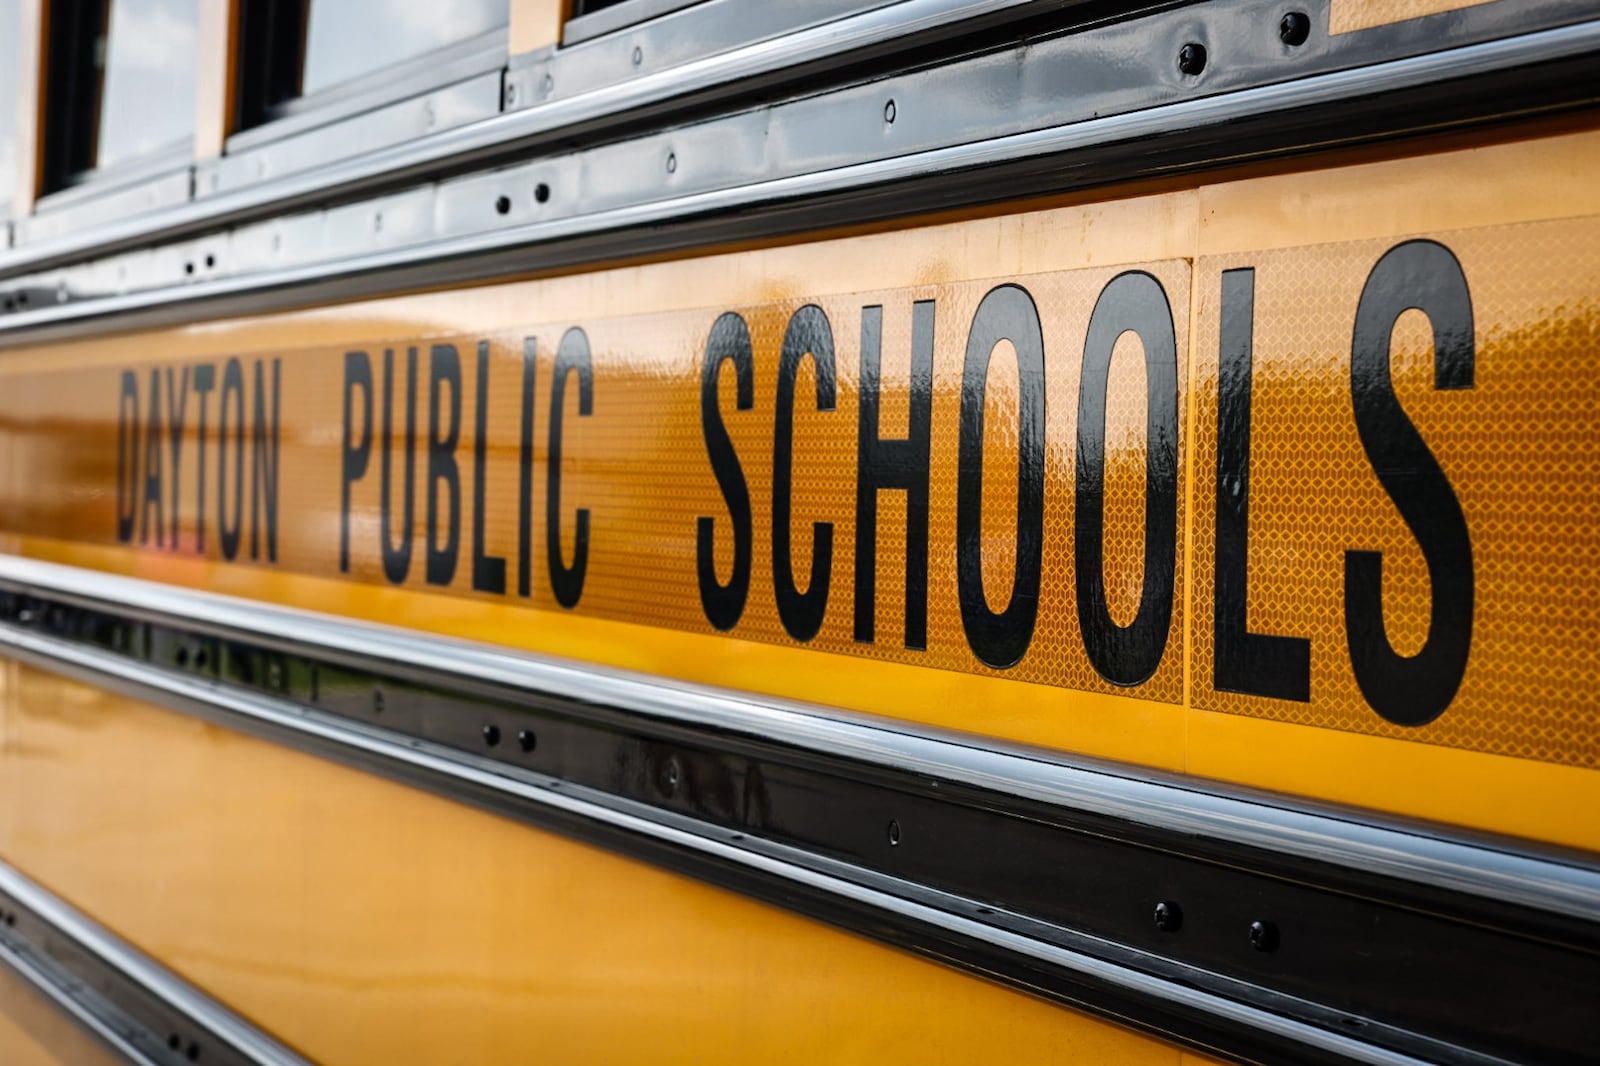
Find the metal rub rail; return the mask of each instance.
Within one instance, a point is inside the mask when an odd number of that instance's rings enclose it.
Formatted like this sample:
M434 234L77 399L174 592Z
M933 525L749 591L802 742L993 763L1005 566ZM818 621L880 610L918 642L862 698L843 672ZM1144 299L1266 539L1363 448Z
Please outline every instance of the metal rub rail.
M1246 1061L1389 1062L1583 1061L1600 1041L1592 990L1600 985L1600 866L1590 857L1059 755L798 704L774 701L7 556L0 559L0 648L16 659L283 742L713 882L1205 1050Z
M202 1061L210 1066L247 1066L253 1064L308 1066L304 1059L9 866L0 861L0 967L7 967L48 1001L60 1008L116 1055L140 1066L183 1066Z
M1600 94L1591 72L1600 49L1600 21L1584 0L1538 0L1483 5L1354 32L1284 38L1279 0L1221 0L1205 4L1107 4L1008 0L908 0L503 113L354 159L338 159L146 213L78 227L54 211L59 234L0 253L0 339L37 341L581 267L744 240L764 239L1195 172L1256 160L1592 106ZM604 38L558 52L550 62L572 66L584 49L619 46ZM1328 0L1296 3L1314 27L1328 25ZM510 68L507 90L537 69ZM663 35L699 4L662 20ZM1175 66L1185 49L1208 60Z

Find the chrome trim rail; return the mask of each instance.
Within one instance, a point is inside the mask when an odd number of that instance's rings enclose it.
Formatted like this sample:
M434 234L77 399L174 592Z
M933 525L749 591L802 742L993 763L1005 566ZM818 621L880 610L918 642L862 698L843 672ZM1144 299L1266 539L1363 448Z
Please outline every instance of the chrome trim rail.
M23 307L0 318L0 334L39 338L188 321L198 315L258 312L288 305L469 282L740 239L759 238L1173 173L1333 144L1417 132L1594 99L1600 91L1574 71L1600 53L1600 20L1366 64L1251 85L1249 70L1226 76L1247 87L1175 99L1173 86L1156 83L1171 102L977 139L923 131L920 150L895 149L893 137L862 136L861 159L842 162L797 142L816 127L815 100L801 100L406 191L381 200L241 227L220 238L217 269L196 271L195 261L212 259L211 245L172 246L18 281L3 305ZM719 131L735 143L764 145L757 158L712 160L709 175L679 170L671 180L657 180L664 160L670 169L684 141L713 144ZM879 115L888 89L872 83L836 92ZM1091 58L1095 29L1059 39L1057 68L1078 51ZM1252 27L1271 5L1243 0L1220 10ZM1086 108L1084 100L1057 101L1035 85L1036 106L1065 115ZM1165 16L1163 34L1181 39L1192 15L1184 7ZM527 193L536 188L565 190L546 207ZM1012 128L1048 119L1044 112L1004 120ZM957 77L954 65L906 78ZM1015 69L986 68L1010 87ZM137 292L111 277L145 279ZM1041 57L1058 42L1036 46Z
M0 860L0 961L128 1062L158 1066L195 1061L203 1057L206 1063L305 1066L305 1059L5 863Z
M0 258L0 278L50 267L90 253L99 254L237 222L245 218L353 195L378 186L391 188L427 177L439 169L466 169L507 153L527 152L556 139L572 137L596 125L649 116L658 118L678 100L705 102L709 96L748 93L754 84L770 85L785 74L824 61L835 62L897 42L1022 9L1059 7L1062 0L904 0L778 38L769 39L568 97L556 96L532 108L507 112L479 122L320 168L205 197L171 209L123 218L119 222L16 248Z
M17 659L141 696L669 866L1212 1051L1252 1060L1492 1062L1534 1054L1558 1058L1594 1035L1600 1020L1575 1017L1568 993L1600 976L1600 864L1588 856L1124 767L858 715L675 682L13 557L0 557L0 646ZM1181 886L1198 936L1205 914L1260 895L1292 934L1348 919L1361 936L1380 926L1402 966L1422 967L1441 982L1365 1012L1353 1006L1368 990L1341 987L1344 958L1286 957L1277 970L1260 970L1249 953L1148 938L1143 927L1097 928L1103 910L1128 902L1101 895L1089 900L1080 923L1050 918L1035 904L1052 867L1080 870L1044 896L1068 890L1089 870L1116 863L1132 879ZM761 766L738 785L772 790L755 818L701 803L687 782L735 766ZM1453 1016L1453 994L1499 986L1544 988L1525 1020ZM777 815L786 774L856 812L842 824L820 824L803 803L791 823ZM888 810L939 841L930 852L900 847L896 820L888 847L861 846L862 825L883 826ZM1001 832L1039 866L1019 875L978 868L983 839ZM628 758L666 774L635 790L583 776L582 767L619 765ZM517 722L539 730L539 756L516 753ZM506 724L503 749L500 728L476 741L485 716ZM231 656L249 670L231 675L221 664ZM372 715L369 694L390 692Z

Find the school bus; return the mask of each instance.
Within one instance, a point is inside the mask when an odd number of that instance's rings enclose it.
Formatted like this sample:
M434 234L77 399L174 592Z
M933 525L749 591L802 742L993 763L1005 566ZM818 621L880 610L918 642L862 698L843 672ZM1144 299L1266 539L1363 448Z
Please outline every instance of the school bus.
M0 1060L8 1064L671 1062L1473 1063L1593 1061L1600 1033L1600 431L1600 11L1580 0L574 0L0 0Z

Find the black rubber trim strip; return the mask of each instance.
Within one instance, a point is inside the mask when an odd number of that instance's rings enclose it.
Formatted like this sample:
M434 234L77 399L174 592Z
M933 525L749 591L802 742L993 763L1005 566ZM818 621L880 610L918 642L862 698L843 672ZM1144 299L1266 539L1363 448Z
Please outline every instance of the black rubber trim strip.
M744 728L712 712L717 690L678 692L708 709L674 718L619 704L620 675L498 652L542 682L519 686L472 662L471 645L405 635L437 650L410 656L355 651L326 635L341 628L373 640L381 628L238 601L237 621L218 625L224 599L99 575L104 591L42 594L56 568L8 559L0 574L0 645L16 658L210 718L655 862L1216 1053L1252 1061L1585 1061L1600 1035L1591 989L1600 986L1600 870L1586 857L1358 821L1365 817L1098 769L1087 779L1109 798L1164 791L1153 816L1117 817L1115 806L1040 801L1028 781L1085 777L1083 768L835 718L819 718L815 743L777 719ZM1184 807L1210 806L1242 824L1203 835L1186 824ZM948 769L895 765L894 748L938 750ZM1416 876L1449 849L1465 873L1426 884ZM1338 840L1365 842L1368 869L1357 869L1359 848L1340 858ZM1387 865L1415 864L1412 877L1382 873ZM1497 886L1496 878L1522 881L1524 896Z
M142 1066L305 1066L306 1060L67 904L8 864L0 861L0 967L4 965L123 1060Z

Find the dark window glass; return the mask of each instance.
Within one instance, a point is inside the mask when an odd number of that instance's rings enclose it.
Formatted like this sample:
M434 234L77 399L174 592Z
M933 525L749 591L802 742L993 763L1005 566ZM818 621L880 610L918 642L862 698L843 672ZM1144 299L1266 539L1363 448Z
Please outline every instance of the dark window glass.
M508 0L333 0L307 0L305 48L300 94L307 95L437 49L508 25Z
M9 204L19 174L16 147L19 83L20 50L17 42L20 0L0 0L0 205Z
M192 138L196 106L196 43L199 0L56 0L51 4L47 67L47 121L45 126L44 159L46 192L66 185L86 171L129 162Z

